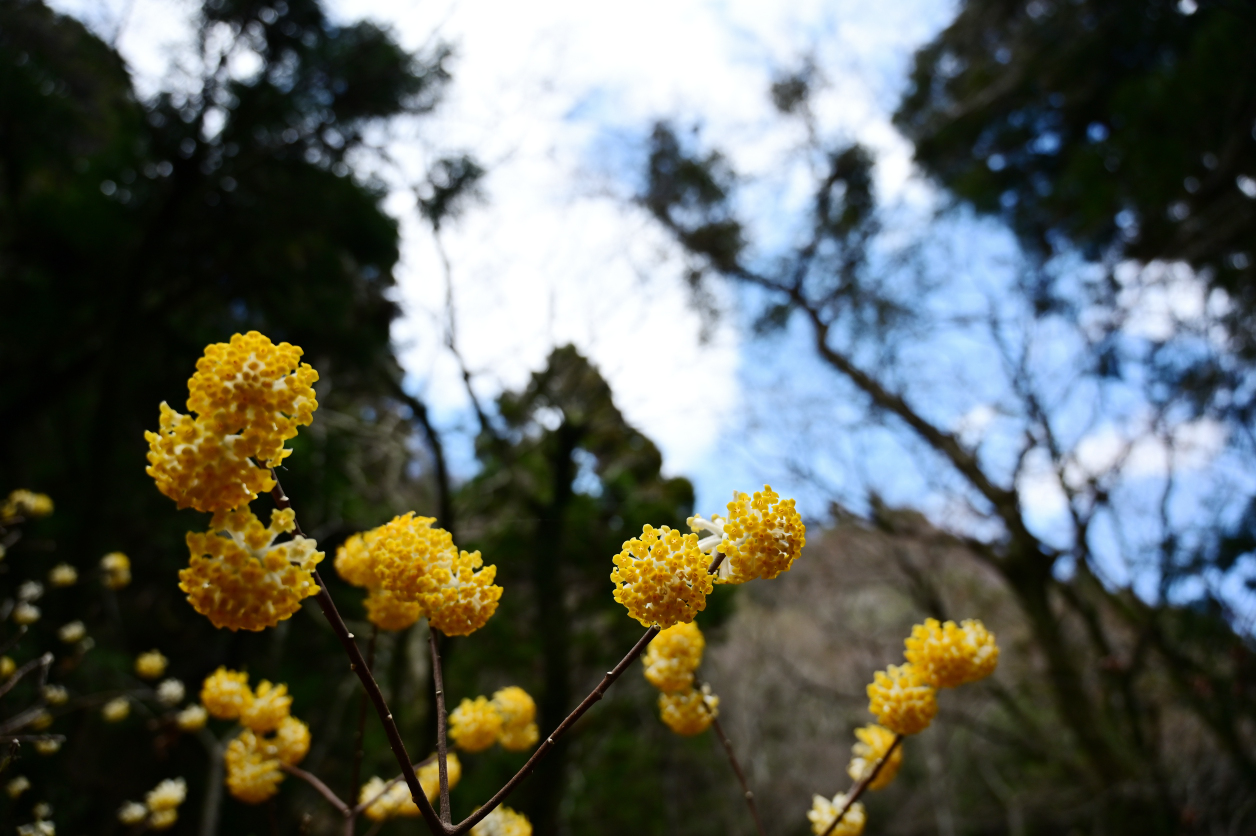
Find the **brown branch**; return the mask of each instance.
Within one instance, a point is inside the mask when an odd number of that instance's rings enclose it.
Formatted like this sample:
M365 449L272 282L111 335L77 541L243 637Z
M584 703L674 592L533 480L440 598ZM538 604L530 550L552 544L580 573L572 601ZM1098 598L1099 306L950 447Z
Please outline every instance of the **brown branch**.
M721 742L742 789L744 797L756 826L759 836L766 836L766 832L756 805L753 792L750 788L746 777L737 759L732 745L717 717L713 713L712 726ZM707 706L704 700L703 705Z
M363 694L359 701L359 711L351 776L350 791L350 799L358 792L361 774L361 767L364 755L364 739L367 710L367 697ZM368 644L366 656L366 666L369 671L374 669L376 645L379 629L377 625L372 624L372 628Z
M362 801L350 810L350 815L355 816L359 815L367 808L384 796L392 786L404 780L404 775L398 775L385 784L383 788L377 793L364 801ZM435 753L413 764L412 768L416 770L425 765L431 762L436 758Z
M864 778L857 782L847 796L846 801L843 807L821 836L829 836L834 830L854 804L862 795L879 774L903 739L903 735L897 734L883 757L879 760L875 766Z
M323 781L313 774L294 765L281 762L279 767L284 771L306 782L322 795L343 815L347 817L351 815L351 811L347 804L334 793Z
M451 822L451 812L449 796L449 785L447 765L446 718L442 670L439 650L435 631L429 623L429 647L431 652L433 685L435 690L437 730L437 757L440 793L440 816L442 823L448 826Z
M27 674L38 667L42 666L46 669L53 662L53 655L50 653L46 653L38 657L31 660L19 668L2 684L0 684L0 698L6 694Z
M428 826L434 834L448 832L422 790L392 714L361 652L335 606L326 585L315 568L313 575L319 590L315 599L350 659L350 668L357 674L373 704L384 728L391 748L402 772L413 799ZM291 508L291 504L272 469L272 477L276 482L271 494L276 506L281 509ZM296 534L303 536L299 525L294 522Z

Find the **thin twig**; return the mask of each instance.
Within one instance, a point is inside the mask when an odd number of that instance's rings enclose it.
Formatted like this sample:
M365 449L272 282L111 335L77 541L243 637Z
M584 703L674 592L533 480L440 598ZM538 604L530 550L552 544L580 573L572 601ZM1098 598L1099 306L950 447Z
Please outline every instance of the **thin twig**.
M391 748L403 773L408 788L425 821L434 834L447 833L446 829L421 788L393 716L361 652L335 606L326 585L315 568L312 573L319 590L315 597L319 606L350 659L350 668L357 674L373 704L384 728ZM291 504L272 469L275 485L271 493L276 506L281 509L291 508ZM295 532L303 537L299 524L294 522Z
M735 755L732 744L719 721L713 711L712 726L721 742L742 789L744 797L756 826L759 836L767 836L755 801L754 795L748 784L746 777Z
M19 668L2 684L0 684L0 698L6 694L27 674L36 668L42 666L46 669L52 662L54 658L51 653L46 653L38 657L29 661Z
M872 770L864 778L857 782L847 796L843 807L828 827L820 836L829 836L843 819L846 814L876 778L903 739L903 735L897 734L884 756L880 759Z
M284 771L306 782L322 795L343 815L347 817L351 814L351 810L347 804L334 793L323 781L313 774L294 765L281 762L279 767Z
M432 661L432 674L435 691L437 728L437 757L440 793L440 818L445 825L449 825L451 821L447 764L446 719L442 669L440 655L435 631L429 623L429 644Z
M361 774L361 767L364 755L363 745L368 703L367 697L364 693L359 700L359 712L355 743L354 756L351 774L350 794L351 799L358 791ZM379 628L373 623L368 643L366 657L366 665L368 670L373 670L375 659L376 646Z

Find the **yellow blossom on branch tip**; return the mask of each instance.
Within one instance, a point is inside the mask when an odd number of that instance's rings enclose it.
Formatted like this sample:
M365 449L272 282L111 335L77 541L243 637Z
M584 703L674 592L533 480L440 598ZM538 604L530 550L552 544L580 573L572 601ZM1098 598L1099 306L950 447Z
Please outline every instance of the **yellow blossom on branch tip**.
M117 817L119 822L125 825L135 825L143 822L148 815L148 808L143 804L135 802L127 802L118 810Z
M123 552L112 552L102 557L100 564L102 583L111 590L117 590L126 587L131 581L130 560Z
M422 606L416 601L404 600L394 593L382 588L380 579L375 571L375 562L367 543L375 538L383 527L369 531L352 535L337 550L334 565L339 575L350 584L368 589L368 594L364 602L368 620L380 629L393 631L405 629L418 621L423 615Z
M241 714L253 700L253 693L248 684L248 677L246 673L229 670L222 666L204 680L201 692L201 702L211 715L220 719L238 719Z
M528 819L524 815L504 806L498 806L470 830L471 836L531 836L533 829Z
M156 811L151 813L148 820L148 825L151 830L159 831L169 829L177 822L178 814L176 809Z
M34 745L37 752L42 755L51 755L57 753L60 749L62 745L62 741L57 738L45 738L34 741Z
M257 685L252 698L241 707L239 716L242 724L253 731L259 733L271 732L278 728L285 718L289 717L292 698L287 692L287 686L283 684L275 685L268 681L264 680Z
M964 620L960 626L951 621L940 623L937 619L929 618L922 624L914 625L911 636L905 640L905 657L915 668L923 679L937 688L952 688L982 679L990 675L997 667L999 650L994 637L979 620Z
M773 579L791 568L805 544L805 527L792 499L784 500L766 484L764 489L753 494L735 493L733 502L727 504L728 518L715 515L710 521L698 516L689 518L688 523L694 531L709 533L699 542L704 552L712 552L717 548L725 557L717 572L716 583L740 584L753 579Z
M808 818L811 822L813 834L824 834L846 804L847 795L839 792L831 801L819 795L814 795L812 808L808 813ZM862 803L856 801L845 814L839 824L831 831L830 836L861 836L866 823L866 813Z
M410 796L410 792L405 782L401 781L390 784L377 776L374 776L361 786L358 804L367 804L363 811L367 818L377 823L396 817L414 817L419 815L419 809Z
M86 636L86 630L84 624L80 621L73 621L67 623L58 629L58 637L63 643L72 644L79 642ZM0 676L4 675L0 670Z
M12 675L16 670L16 664L12 658L7 656L0 656L0 679L6 679Z
M644 656L645 677L653 686L664 692L686 691L693 686L694 672L700 665L705 646L705 641L699 628L693 622L678 624L660 632L650 643Z
M130 701L125 697L117 697L105 703L102 709L102 715L105 721L112 723L120 722L128 717L130 712Z
M719 698L711 693L709 687L704 686L701 690L692 688L687 691L672 693L660 693L658 700L661 720L675 733L682 736L693 736L706 730L718 715Z
M162 401L159 412L159 431L144 433L149 445L147 474L153 478L159 490L182 509L190 507L200 511L219 512L247 505L261 493L270 491L275 485L271 472L249 459L241 436L218 434L209 421L181 414Z
M134 667L136 674L140 677L146 679L157 679L164 674L168 664L167 658L156 649L148 652L140 654L136 659Z
M936 690L922 679L911 663L900 666L890 665L886 671L875 672L873 683L866 686L870 702L869 709L877 718L880 725L897 734L910 735L918 733L928 727L937 712Z
M439 794L439 764L435 759L418 768L417 777L424 794L430 802L434 802ZM446 759L448 785L451 792L460 781L462 770L460 761L455 753L449 752ZM418 815L419 811L407 789L405 795L406 800L414 811L405 815ZM405 787L404 781L400 786Z
M711 592L713 583L707 572L708 558L699 550L696 534L685 535L666 526L656 529L646 524L640 537L630 539L623 544L622 551L613 558L616 568L609 577L616 585L613 598L628 609L629 615L645 626L657 625L664 629L679 623L691 621L705 606L705 598Z
M28 626L38 621L41 616L41 611L38 607L26 601L21 601L13 608L11 616L14 623L20 626Z
M162 681L158 686L156 690L156 697L158 702L165 706L171 707L176 705L184 699L185 695L185 687L182 681L173 678L169 678Z
M375 571L375 562L372 557L368 542L374 539L383 526L370 531L351 535L337 550L334 562L334 566L338 574L347 582L353 585L370 589L379 587L381 583Z
M228 744L224 757L227 787L234 798L245 803L254 804L262 803L275 795L283 778L279 759L263 750L264 745L257 735L247 729Z
M146 795L145 802L148 809L153 812L174 809L181 805L186 798L187 790L186 781L182 778L164 780Z
M197 414L220 436L239 434L238 453L254 459L268 467L277 466L290 452L282 447L285 441L296 436L299 426L311 424L318 405L312 385L318 378L318 373L306 363L300 363L303 350L284 341L276 345L259 332L251 331L246 334L234 334L228 342L208 345L189 384L188 410Z
M858 740L852 747L852 758L847 771L853 781L861 781L876 768L877 763L881 761L894 743L895 734L882 726L870 724L855 730L855 734ZM889 785L897 774L902 762L902 746L898 745L869 785L869 790L879 790Z
M204 707L198 704L188 706L175 715L175 722L181 730L187 732L197 731L206 725L208 713Z
M54 507L51 498L47 494L38 493L25 489L17 489L12 491L4 502L0 502L0 521L11 519L19 516L31 518L46 516L52 513Z
M15 799L31 788L31 782L24 776L16 776L7 783L5 788L7 793L10 797Z
M180 586L196 611L208 617L215 627L259 631L275 625L298 611L302 600L318 593L312 572L323 557L314 540L300 536L279 544L273 543L277 536L295 530L295 513L290 509L274 510L269 527L264 527L247 507L234 511L216 514L211 522L211 532L189 532L186 537L191 557L189 567L179 572Z
M53 567L49 572L49 583L55 587L66 587L74 585L77 581L78 577L78 572L74 567L66 563L62 563Z
M502 716L487 698L481 696L473 700L465 697L449 717L449 736L457 747L467 752L477 752L485 750L496 742L502 727Z
M502 724L497 741L508 751L523 751L533 747L539 738L539 730L535 722L536 705L533 699L523 689L516 686L510 686L493 693L492 704L502 718Z

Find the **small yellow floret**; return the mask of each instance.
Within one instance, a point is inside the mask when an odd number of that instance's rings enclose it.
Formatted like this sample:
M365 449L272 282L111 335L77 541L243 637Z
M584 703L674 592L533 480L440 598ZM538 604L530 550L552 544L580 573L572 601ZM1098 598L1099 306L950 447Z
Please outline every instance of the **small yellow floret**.
M240 435L224 435L216 431L212 420L180 414L163 401L159 411L159 430L144 432L149 445L147 474L152 477L161 493L175 501L180 509L189 507L206 512L219 512L245 506L261 493L270 491L275 485L271 472L248 459L247 445Z
M850 777L856 781L862 780L873 771L893 745L895 737L894 733L879 725L871 724L854 730L858 741L852 747L852 759L847 770ZM896 747L878 773L876 778L867 786L871 790L879 790L891 784L902 763L902 745Z
M687 691L672 693L660 693L658 701L661 719L674 733L684 736L693 736L706 730L718 715L719 698L711 693L709 688L705 686L700 690L692 688Z
M921 678L911 663L900 666L890 665L886 671L875 672L873 683L867 686L867 693L870 699L869 709L877 718L880 724L892 732L905 735L915 734L927 728L937 712L936 691Z
M187 707L177 713L175 719L178 726L182 731L189 732L196 731L204 727L207 723L208 713L202 705L195 704Z
M430 802L434 802L439 794L439 764L435 759L418 768L417 777L425 795ZM456 753L448 752L446 760L448 784L451 792L459 782L462 774L462 767ZM411 799L407 790L405 798L413 812L407 812L406 815L419 815L418 809Z
M450 726L448 734L458 748L468 752L477 752L485 750L496 742L502 726L502 716L487 698L479 696L473 701L465 697L458 707L449 716Z
M323 557L314 540L299 535L276 546L275 537L295 529L295 514L291 509L275 510L268 528L247 508L215 515L211 523L211 532L201 533L189 532L186 537L191 556L190 566L179 572L180 586L197 612L208 617L215 627L258 631L274 626L299 611L302 600L318 593L312 572Z
M117 817L118 821L125 825L135 825L144 821L148 814L148 809L144 804L128 801L118 810Z
M940 623L937 619L929 618L922 624L914 626L911 635L905 642L906 648L905 657L919 672L922 678L937 688L950 688L980 680L992 674L998 663L999 650L994 637L979 620L964 620L960 626L951 621Z
M102 582L108 589L117 590L126 587L131 581L130 560L123 552L112 552L101 558L100 565Z
M471 836L531 836L533 829L528 819L524 815L504 806L499 806L473 827L470 832Z
M46 685L43 689L43 695L44 699L48 704L56 706L64 704L68 699L68 692L65 687L58 685Z
M404 781L389 783L375 775L360 788L358 804L367 804L363 811L367 818L375 822L385 821L394 817L411 817L419 815L419 810L412 800L408 787Z
M51 499L48 495L24 489L18 489L11 492L6 500L0 504L0 521L5 521L19 516L31 518L46 516L52 513L54 505Z
M7 656L0 656L0 679L6 679L12 675L16 670L16 664L12 658Z
M264 679L257 685L252 699L242 706L240 712L240 720L243 725L255 732L260 733L270 732L278 728L284 719L289 716L292 699L287 692L287 686L283 684L275 685Z
M266 745L251 731L246 729L228 745L224 758L226 769L226 784L233 797L245 803L253 804L262 803L275 795L283 778L279 759L266 753L263 749Z
M105 721L112 723L120 722L129 716L130 708L130 701L125 697L117 697L105 703L102 709L102 715Z
M148 822L149 829L159 831L168 829L174 825L177 821L178 817L177 809L169 809L152 812L149 817Z
M275 750L275 756L283 763L294 766L304 759L310 748L311 736L308 726L299 719L289 716L282 720L271 743Z
M169 678L162 681L156 689L155 693L158 702L165 706L172 707L183 701L187 691L182 681L173 678Z
M136 674L140 677L146 679L157 679L164 674L168 664L168 659L156 649L138 655L134 667Z
M503 748L509 751L523 751L531 748L539 738L539 730L535 722L536 708L534 700L523 689L516 686L510 686L494 693L491 701L503 720L498 739Z
M49 737L37 740L34 743L35 748L38 753L42 755L51 755L56 753L60 750L62 743L61 739Z
M812 823L813 834L824 834L837 816L839 812L846 804L847 794L839 793L831 801L819 795L813 796L813 806L807 817ZM841 821L831 832L829 836L861 836L866 823L866 816L863 804L856 801L846 812Z
M733 501L727 505L728 515L726 520L715 519L722 525L723 537L718 548L726 556L717 573L717 583L739 584L754 579L773 579L790 568L805 546L805 527L792 499L784 500L767 485L752 495L737 492Z
M153 812L175 809L183 803L186 798L187 786L183 778L164 780L146 795L145 802L148 809Z
M53 722L53 718L51 714L45 710L39 710L27 721L27 725L32 729L36 731L41 731L47 729Z
M249 686L247 673L228 670L223 666L204 680L201 695L201 701L211 716L221 719L237 719L253 699L253 693Z
M49 572L49 583L55 587L66 587L74 585L77 581L78 577L78 573L74 566L66 563L62 563L53 567Z
M646 651L644 661L646 679L655 687L664 692L686 691L693 686L694 672L701 662L705 646L704 636L694 622L678 624L660 632L651 642Z
M375 571L375 562L367 543L375 538L384 526L367 532L351 535L337 551L334 565L341 577L351 584L369 589L365 604L368 620L380 629L397 631L409 627L422 617L422 608L417 601L404 600L393 593L381 587L381 582Z
M613 558L616 568L609 577L616 585L613 598L628 609L629 615L645 626L657 625L664 629L679 623L692 621L696 614L705 608L705 600L713 586L712 578L707 574L708 558L699 550L696 534L684 535L666 526L656 529L646 524L641 536L624 542L621 552Z
M285 342L276 345L258 331L232 335L230 342L208 345L189 384L188 410L198 414L220 436L239 434L238 454L252 458L268 467L275 467L292 452L282 447L285 441L297 435L298 427L310 425L318 405L312 384L318 380L318 373L306 363L301 363L302 349Z
M24 776L16 776L7 783L5 788L6 792L10 797L15 799L31 788L31 782Z
M28 626L38 621L41 616L41 612L38 607L26 601L21 601L14 606L11 616L14 623L23 626Z

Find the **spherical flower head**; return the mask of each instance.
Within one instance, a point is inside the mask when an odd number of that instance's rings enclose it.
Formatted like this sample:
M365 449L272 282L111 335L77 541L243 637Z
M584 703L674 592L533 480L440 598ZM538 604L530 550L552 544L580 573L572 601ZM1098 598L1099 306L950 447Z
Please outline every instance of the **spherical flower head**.
M259 631L276 625L298 611L302 600L319 593L312 572L323 557L314 540L299 535L278 545L273 542L279 535L295 530L295 513L290 509L274 510L269 527L264 527L250 509L246 508L214 515L209 533L188 532L186 538L191 555L190 565L180 572L180 589L186 593L192 606L219 628Z
M419 603L402 600L393 593L383 589L371 589L364 602L368 620L380 629L395 631L403 630L417 622L422 615L422 608Z
M100 564L102 583L111 590L118 590L127 586L131 581L130 560L123 552L112 552L102 557Z
M229 792L239 801L251 804L261 803L274 796L283 777L278 758L267 755L262 749L263 744L253 732L246 729L228 745L224 758L227 773L226 780Z
M28 727L36 731L41 731L47 729L53 722L53 718L51 714L45 710L40 709L27 722Z
M990 675L997 665L999 650L994 637L979 620L965 620L960 626L951 620L941 624L937 619L929 618L922 624L914 625L911 636L905 640L906 649L905 657L915 668L923 679L937 688L952 688L982 679Z
M38 754L45 756L55 754L60 750L62 743L61 739L49 737L37 740L33 743Z
M102 707L102 717L107 722L114 723L123 721L129 716L130 708L130 703L127 697L117 697L105 703Z
M277 466L291 452L283 447L285 441L296 436L299 426L311 424L318 405L312 384L319 379L317 372L307 364L301 363L302 349L284 342L276 345L258 331L232 335L229 343L217 343L207 346L189 383L188 409L207 421L218 435L240 434L240 454L253 458L269 467Z
M147 808L152 812L175 809L183 803L187 794L187 785L183 778L162 780L154 789L147 793L145 800Z
M358 804L367 804L363 811L367 818L375 822L385 821L394 817L409 817L419 815L419 810L410 797L409 790L404 782L389 783L374 775L360 788Z
M117 818L119 822L125 825L136 825L144 821L148 814L148 808L143 804L129 801L124 803L117 813Z
M418 768L417 777L424 794L430 802L434 802L439 794L439 764L435 759ZM461 763L456 754L451 752L447 754L447 778L450 791L460 782L462 771ZM408 815L418 815L418 809L411 798L407 789L405 796L406 801L412 806L414 812Z
M12 658L7 655L0 657L0 679L6 679L12 675L16 669L16 664Z
M433 565L430 574L436 585L432 591L420 595L419 602L427 617L431 626L448 636L467 636L482 627L495 612L503 590L493 583L496 573L496 565L485 566L479 552L468 553L462 550L453 561Z
M808 813L808 818L812 824L812 832L818 836L825 833L846 804L847 795L839 792L831 801L819 795L813 796L813 807ZM866 823L866 813L862 803L856 801L846 812L841 821L831 832L830 836L861 836Z
M744 493L735 494L734 501L727 505L728 517L722 522L723 536L718 549L726 556L717 573L717 583L739 584L754 579L773 579L790 568L805 546L805 527L792 499L782 500L768 485L761 492L757 491L751 496Z
M207 725L208 713L204 707L198 704L193 704L176 713L175 719L178 726L182 731L189 732L197 731Z
M168 663L168 659L156 649L138 655L134 667L136 675L144 679L158 679L165 673Z
M68 699L68 692L65 687L58 685L45 685L42 692L44 700L49 704L55 706L64 704Z
M535 702L523 689L516 686L510 686L494 693L492 702L502 719L502 725L499 735L499 742L507 751L523 751L531 748L539 738L539 730L535 722L536 708Z
M42 517L51 514L54 507L51 498L45 494L35 492L25 489L18 489L12 491L4 502L0 503L0 521L8 520L19 516L29 518Z
M334 566L338 574L347 582L355 586L367 588L377 588L381 583L375 571L375 564L368 544L385 526L370 531L351 535L337 550L334 562Z
M473 700L465 697L458 707L449 716L450 725L449 735L457 747L467 752L477 752L485 750L496 742L502 727L502 716L487 698L481 696Z
M694 622L678 624L660 632L651 642L646 651L644 661L646 679L655 687L664 692L686 691L693 686L694 672L700 664L706 643L700 630Z
M5 787L6 793L12 798L16 799L31 788L31 782L24 776L16 776L7 783Z
M58 629L58 637L63 643L72 644L79 642L86 636L86 631L84 623L77 620L67 623ZM3 676L2 666L0 666L0 676Z
M177 809L169 809L167 810L155 811L151 813L148 822L149 829L157 831L166 830L172 827L177 822L178 816Z
M61 563L53 567L49 572L49 583L55 587L66 587L74 585L77 581L78 577L78 573L74 566L66 563Z
M620 553L613 558L616 568L609 577L616 585L613 598L628 609L629 615L645 626L657 625L665 629L679 623L692 621L696 614L705 608L705 599L713 587L712 579L707 573L708 559L699 549L696 534L684 535L666 526L656 529L646 524L641 536L625 542Z
M471 836L531 836L533 831L529 820L524 815L504 806L499 806L473 827L470 832Z
M252 699L242 705L239 716L241 723L249 729L260 734L278 729L285 718L289 717L292 698L287 692L287 686L283 684L275 685L263 679L257 686Z
M162 681L158 686L156 690L156 697L158 702L165 706L171 707L176 705L184 699L186 693L184 684L178 679L171 678Z
M871 773L882 759L886 757L894 743L895 737L894 733L880 725L870 724L855 730L857 741L852 747L852 758L847 771L853 781L861 781ZM871 790L879 790L891 784L902 763L902 745L895 747L873 781L867 786Z
M220 719L237 719L253 700L253 693L248 684L248 677L246 673L229 670L224 667L220 668L204 680L200 697L202 703L210 715Z
M705 686L700 690L692 688L687 691L660 694L658 701L662 721L675 733L682 736L693 736L706 730L718 715L719 698L711 693L709 687Z
M14 606L11 616L14 623L20 626L27 626L38 621L41 616L41 611L38 607L26 601L21 601Z
M275 749L275 755L284 764L295 765L301 762L309 751L311 740L311 735L308 727L305 723L294 717L288 716L283 719L277 729L271 744Z
M246 443L241 436L218 433L211 420L180 414L163 401L160 406L159 430L144 432L149 445L147 474L153 479L162 494L175 501L180 509L189 507L206 512L219 512L247 505L261 493L272 490L275 483L270 470L259 466L250 459Z
M906 735L916 734L928 727L937 712L936 692L909 663L901 666L889 665L886 671L875 672L873 683L867 686L867 693L870 699L869 710L876 716L879 723L891 732Z
M37 581L27 581L20 584L17 590L17 598L22 601L28 601L33 602L41 598L44 593L44 588L42 584Z

